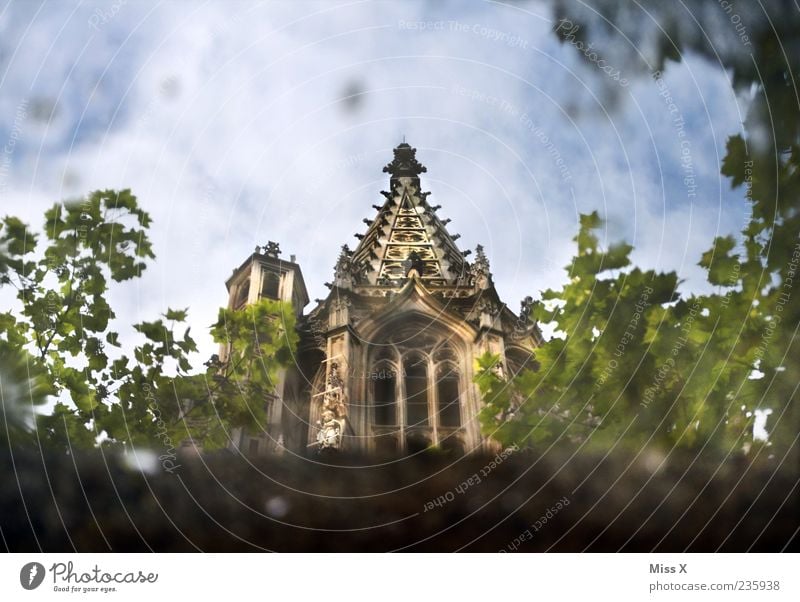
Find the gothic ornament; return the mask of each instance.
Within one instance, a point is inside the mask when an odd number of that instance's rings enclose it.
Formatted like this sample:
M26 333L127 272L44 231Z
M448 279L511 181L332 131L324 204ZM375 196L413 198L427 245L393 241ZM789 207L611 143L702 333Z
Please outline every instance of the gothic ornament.
M319 451L333 449L337 450L341 449L346 417L346 409L344 395L344 382L339 372L339 364L332 361L330 368L322 403L321 419L316 423L319 429L316 437Z
M353 282L353 266L351 258L351 253L347 244L342 246L340 254L334 269L334 285L341 288L350 288Z
M394 149L394 159L383 168L384 173L390 173L393 179L406 176L418 178L419 174L428 172L426 168L416 160L416 148L413 148L408 144L404 142Z
M524 325L528 324L532 310L535 304L531 296L526 296L521 302L521 307L519 317L519 322Z
M471 284L478 289L487 289L492 285L490 268L488 259L484 253L484 249L482 245L477 245L476 250L476 257L471 267L470 273L471 279Z
M425 272L425 264L419 254L415 250L411 252L403 263L403 268L406 276L409 277L413 270L418 276L422 276Z
M340 421L336 419L334 413L327 410L323 412L321 420L318 422L319 428L317 435L318 451L321 452L324 450L337 450L341 448L342 432L342 425Z
M263 252L266 256L277 259L281 253L279 244L272 241L268 241L267 245L263 246Z
M345 296L339 296L333 300L331 307L331 326L337 326L349 323L349 309L351 308L352 304L351 300Z

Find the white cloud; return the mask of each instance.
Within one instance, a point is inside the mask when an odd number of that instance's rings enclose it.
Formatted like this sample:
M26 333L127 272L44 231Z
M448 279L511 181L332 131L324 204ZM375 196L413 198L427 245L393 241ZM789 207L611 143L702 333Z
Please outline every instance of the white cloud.
M89 22L104 5L30 7L14 3L0 22L3 55L0 107L7 115L25 97L37 103L38 114L27 119L2 199L2 209L35 222L52 201L104 187L130 187L156 219L152 234L158 259L140 282L122 287L113 296L122 323L151 318L168 307L188 307L204 354L215 351L202 332L225 301L224 281L257 244L278 240L286 254L297 254L313 297L322 296L340 245L350 243L388 183L380 168L391 159L391 148L405 135L429 170L423 182L467 249L483 242L491 259L498 288L513 310L522 296L559 284L571 254L578 213L597 209L608 218L608 242L624 237L637 243L636 260L647 267L679 270L689 286L701 286L702 274L694 265L714 234L738 230L742 194L731 192L718 171L726 137L737 130L741 117L724 73L694 57L668 70L665 80L687 120L700 193L687 200L675 129L653 82L636 81L610 107L603 74L553 37L547 6L397 4L263 3L122 4L119 13L94 29ZM440 29L408 29L415 21L443 24ZM522 41L515 47L504 41L513 36Z

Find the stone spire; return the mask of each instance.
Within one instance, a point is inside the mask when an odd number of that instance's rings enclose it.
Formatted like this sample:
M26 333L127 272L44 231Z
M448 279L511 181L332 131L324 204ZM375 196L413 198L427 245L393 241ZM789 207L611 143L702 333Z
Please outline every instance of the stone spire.
M416 160L416 150L404 141L394 149L394 159L382 170L390 175L390 192L381 192L385 198L384 204L372 206L377 210L376 218L364 220L368 227L364 235L356 235L361 241L353 253L352 260L354 264L363 268L364 277L359 284L395 286L406 279L412 263L415 272L428 286L453 285L466 274L467 266L462 253L455 242L460 235L451 235L446 228L449 219L441 220L436 213L440 206L430 206L426 200L430 193L421 191L419 174L428 170Z

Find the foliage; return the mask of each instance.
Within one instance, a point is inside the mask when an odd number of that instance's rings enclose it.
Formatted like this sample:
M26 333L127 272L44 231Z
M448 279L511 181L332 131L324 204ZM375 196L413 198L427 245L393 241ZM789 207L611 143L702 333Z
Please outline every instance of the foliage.
M766 322L753 320L750 336L743 336L741 325L731 320L750 307L747 287L740 291L682 298L677 294L678 276L630 268L629 245L616 245L603 252L594 231L602 225L596 213L581 216L581 230L575 238L579 251L569 268L570 281L559 290L547 290L541 295L546 303L537 305L533 318L558 330L558 335L537 349L538 371L526 370L506 382L491 368L497 357L481 357L478 383L487 403L480 416L484 430L505 444L566 441L608 448L622 441L630 446L656 445L664 448L713 446L727 450L752 446L753 410L760 405L754 375L760 354L752 339ZM742 269L725 254L732 246L731 239L718 239L715 254L708 252L700 263L709 268L709 278L736 284Z
M484 430L505 443L568 440L608 445L624 435L627 442L703 447L716 444L725 449L759 450L751 435L754 410L772 412L768 421L770 453L781 462L797 444L800 420L798 347L797 334L800 323L800 205L800 120L796 82L800 69L800 54L783 51L782 42L794 40L800 31L800 17L779 2L762 3L756 13L737 3L736 10L748 11L747 38L716 44L705 32L721 30L709 21L722 17L716 2L706 1L711 10L693 10L693 19L674 19L675 7L649 1L636 6L596 0L585 6L556 2L555 13L591 38L599 31L625 36L626 43L604 48L595 38L597 53L621 51L628 55L615 57L641 73L668 68L667 61L680 61L686 48L722 65L730 71L733 87L752 92L744 133L730 137L721 170L734 187L746 187L753 214L738 237L719 237L699 260L716 292L674 300L675 276L628 269L627 273L599 278L600 270L627 267L628 248L620 246L601 252L591 231L600 225L596 215L582 217L577 257L570 268L571 281L559 291L546 291L543 300L557 303L558 309L550 316L542 306L534 317L561 330L564 338L555 338L536 351L541 371L521 374L506 383L490 369L496 358L481 357L478 384L489 403L480 416ZM655 289L632 332L628 332L645 286ZM645 45L657 53L648 64L636 50L644 34L658 37ZM738 36L732 27L727 35Z
M186 380L188 399L200 400L185 415L180 425L179 435L187 435L204 442L205 448L222 446L228 442L229 426L242 426L264 431L266 420L266 414L269 404L279 402L273 394L278 381L279 369L291 363L298 340L294 312L289 304L268 299L263 299L240 310L220 309L218 320L211 331L215 341L227 347L225 362L210 361L206 375Z
M151 220L129 191L98 191L79 202L56 204L45 215L44 234L41 238L15 217L4 217L0 231L0 285L14 286L21 311L0 313L0 387L4 410L13 412L16 437L33 423L31 413L24 417L18 411L56 398L52 413L36 416L36 435L41 441L64 447L92 447L100 437L105 445L154 446L173 448L189 436L206 449L224 446L231 427L263 427L265 406L276 383L278 369L287 364L295 346L294 316L289 305L265 299L240 311L222 309L211 333L215 341L228 349L226 361L210 361L202 371L194 374L189 356L198 350L186 324L187 310L168 310L159 320L132 325L141 341L129 356L122 351L118 333L111 328L115 313L108 303L109 281L121 282L138 277L153 254L147 233Z

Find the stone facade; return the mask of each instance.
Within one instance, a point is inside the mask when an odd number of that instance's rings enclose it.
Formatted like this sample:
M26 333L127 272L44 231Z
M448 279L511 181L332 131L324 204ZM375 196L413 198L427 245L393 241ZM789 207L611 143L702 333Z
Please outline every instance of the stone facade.
M386 455L412 453L432 446L458 455L495 447L492 441L482 435L476 418L482 403L474 381L475 359L487 351L500 355L496 370L514 372L531 363L533 352L542 339L538 327L529 320L531 298L525 298L517 315L501 301L495 289L488 259L479 245L471 262L466 259L472 252L461 251L446 227L449 220L438 217L439 206L428 203L429 193L421 190L419 175L427 170L416 160L416 150L404 142L394 149L394 158L383 170L389 174L389 191L382 191L383 204L374 206L376 212L353 250L344 244L335 266L329 294L307 313L302 310L309 303L300 267L293 258L282 261L277 243L259 249L227 280L230 307L239 307L265 296L291 302L296 310L301 338L295 365L285 371L271 405L269 426L263 434L235 432L234 441L245 453L286 452L301 455L337 450Z

